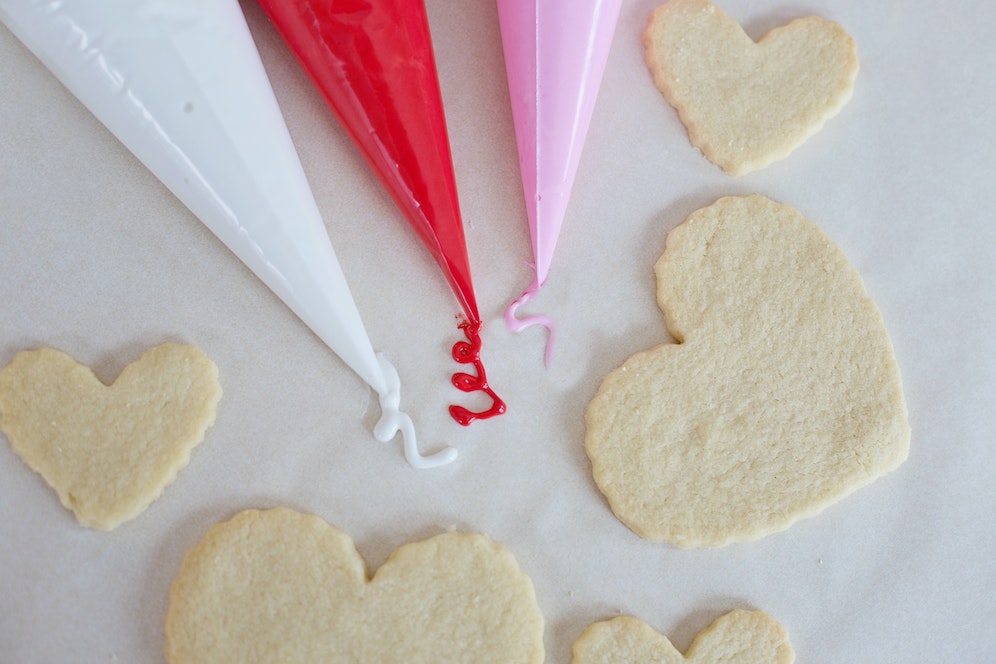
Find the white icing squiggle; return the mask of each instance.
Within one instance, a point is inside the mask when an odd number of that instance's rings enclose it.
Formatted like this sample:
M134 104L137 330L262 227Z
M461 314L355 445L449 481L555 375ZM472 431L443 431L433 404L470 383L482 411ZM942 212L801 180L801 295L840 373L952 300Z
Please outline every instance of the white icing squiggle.
M400 379L396 369L381 352L377 356L387 387L384 392L378 395L382 414L373 431L374 437L381 442L388 442L400 431L402 435L405 458L411 466L417 469L425 469L439 467L450 463L457 458L457 450L449 446L431 455L423 456L419 451L413 423L407 414L399 410L400 402Z
M531 326L540 325L546 328L548 332L548 337L544 355L544 364L549 367L553 353L556 333L554 320L544 315L532 315L519 319L516 315L517 309L529 302L536 296L541 287L535 280L522 294L519 298L512 302L507 308L504 315L506 326L513 332L517 333Z

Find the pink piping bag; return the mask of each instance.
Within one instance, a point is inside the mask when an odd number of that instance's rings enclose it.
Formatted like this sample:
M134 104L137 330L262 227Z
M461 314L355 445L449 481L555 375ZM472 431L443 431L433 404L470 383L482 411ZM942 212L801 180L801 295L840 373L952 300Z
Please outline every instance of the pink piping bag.
M500 27L525 200L533 250L535 278L522 295L508 306L504 315L507 326L515 333L536 324L545 326L549 332L544 361L549 364L554 344L555 326L549 317L538 315L517 319L517 309L534 298L546 281L563 221L618 18L621 0L497 0Z
M466 392L484 392L491 400L491 407L478 413L454 404L449 414L462 425L504 413L506 406L489 386L480 355L480 320L471 276L429 26L423 0L260 0L260 4L297 58L333 112L434 258L463 307L467 319L459 325L468 339L454 345L452 355L458 363L474 365L476 375L460 371L452 376L453 385Z
M237 0L100 0L66 0L57 3L23 0L0 0L0 18L73 94L338 355L379 396L382 414L373 434L383 442L402 432L406 457L415 467L429 467L453 461L456 451L448 448L425 458L418 451L411 419L399 409L400 384L396 370L383 356L374 352L330 241Z

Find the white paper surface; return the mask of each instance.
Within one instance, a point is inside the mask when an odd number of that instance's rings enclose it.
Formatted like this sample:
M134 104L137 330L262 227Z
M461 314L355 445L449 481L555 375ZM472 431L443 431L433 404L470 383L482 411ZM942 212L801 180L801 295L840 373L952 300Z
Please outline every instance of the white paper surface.
M727 1L721 5L755 37L790 19L815 13L840 22L857 41L862 65L853 100L824 129L786 159L742 178L727 176L692 148L676 115L652 84L639 39L654 0L625 2L548 286L528 310L548 314L561 324L554 362L544 369L542 329L511 335L500 319L505 306L531 281L529 247L495 6L489 0L428 2L477 294L485 322L484 357L492 384L508 403L507 415L463 429L448 417L447 404L481 405L449 385L458 306L438 269L254 3L243 6L373 344L397 365L423 450L450 443L462 456L444 470L414 471L403 461L399 440L381 445L370 434L378 410L371 392L79 104L7 30L0 27L0 365L25 348L51 345L70 353L108 382L148 347L169 339L197 344L218 363L225 392L215 424L177 479L145 513L108 534L80 528L42 479L0 443L0 662L161 662L168 590L185 553L214 524L245 508L287 506L318 514L349 533L372 570L400 545L451 528L485 532L510 548L533 581L546 622L547 661L570 662L572 642L588 624L623 613L636 615L686 649L695 633L732 608L762 608L786 626L800 662L987 662L996 658L994 393L996 389L996 185L994 6L988 3ZM668 231L696 209L723 195L757 193L793 205L827 231L862 274L886 321L902 371L913 433L910 459L898 470L781 535L715 550L682 550L642 540L615 519L593 481L583 447L583 411L604 375L634 352L668 340L655 300L653 270Z

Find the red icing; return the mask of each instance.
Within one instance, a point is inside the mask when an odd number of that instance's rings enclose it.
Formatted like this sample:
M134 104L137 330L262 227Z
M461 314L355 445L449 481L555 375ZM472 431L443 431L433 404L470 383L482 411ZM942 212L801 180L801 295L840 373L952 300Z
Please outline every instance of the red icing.
M434 257L470 321L480 321L472 282L437 72L423 0L259 0L263 8L378 177Z
M460 340L453 346L452 355L455 361L462 364L473 364L477 375L460 372L453 374L452 379L454 386L465 392L484 391L492 400L492 406L485 411L475 412L461 406L451 405L449 409L451 416L460 424L466 426L478 419L485 419L503 414L506 410L506 406L489 385L487 380L486 373L480 358L481 342L480 333L481 323L464 321L459 326L465 333L469 342Z

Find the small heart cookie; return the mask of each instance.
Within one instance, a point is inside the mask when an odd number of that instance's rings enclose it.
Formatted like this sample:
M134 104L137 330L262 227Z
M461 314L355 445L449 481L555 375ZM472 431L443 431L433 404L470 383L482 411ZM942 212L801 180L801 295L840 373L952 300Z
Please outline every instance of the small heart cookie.
M189 552L171 589L166 625L166 653L169 663L320 662L327 664L401 662L405 664L463 662L506 664L543 662L543 621L530 580L521 572L512 554L483 535L450 532L398 548L370 579L350 537L317 517L279 508L265 511L248 510L215 527Z
M735 176L759 169L785 156L822 127L850 99L859 67L855 43L839 24L817 17L799 18L768 32L758 43L753 42L734 20L706 0L671 0L652 12L644 37L646 59L658 88L679 114L692 142L709 160Z
M205 354L191 345L165 344L152 348L124 370L111 386L103 385L90 370L62 352L49 348L20 352L0 373L0 426L15 452L56 491L63 505L74 512L81 525L106 531L139 514L174 480L179 470L187 465L192 448L198 444L215 418L215 408L221 396L217 367Z
M624 616L589 626L575 642L573 664L634 664L648 662L659 664L715 664L721 662L744 664L793 664L796 655L789 642L786 630L768 615L760 611L735 610L720 617L696 636L685 656L681 655L667 639L642 621L632 617Z
M900 464L908 455L910 432L899 372L883 320L856 271L824 232L794 209L757 195L724 198L692 215L668 235L665 252L656 265L659 304L676 344L666 344L634 355L607 376L586 411L586 447L596 482L616 515L640 536L685 547L712 546L760 538L816 513Z

